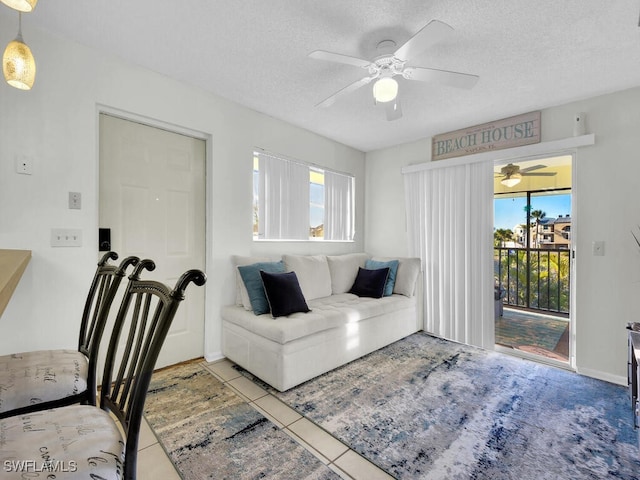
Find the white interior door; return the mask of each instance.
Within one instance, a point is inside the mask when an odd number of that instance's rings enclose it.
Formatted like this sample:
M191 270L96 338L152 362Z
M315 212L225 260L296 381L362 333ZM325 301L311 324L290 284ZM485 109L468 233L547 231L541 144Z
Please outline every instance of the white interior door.
M99 224L101 228L109 228L111 232L111 249L117 252L121 259L131 255L152 259L156 264L156 271L143 273L143 277L160 281L172 287L183 272L192 268L205 270L205 141L165 130L100 113L100 140L99 161L100 165ZM191 285L186 292L186 298L179 308L158 360L157 368L202 356L204 348L204 288Z

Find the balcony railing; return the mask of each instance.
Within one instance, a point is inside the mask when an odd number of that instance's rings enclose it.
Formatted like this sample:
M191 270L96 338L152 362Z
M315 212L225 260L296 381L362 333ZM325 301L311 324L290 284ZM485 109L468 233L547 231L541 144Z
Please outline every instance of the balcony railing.
M505 305L549 312L559 314L568 314L570 299L570 260L571 253L569 249L559 250L494 247L494 268L495 276L500 285L506 290L506 295L503 301Z

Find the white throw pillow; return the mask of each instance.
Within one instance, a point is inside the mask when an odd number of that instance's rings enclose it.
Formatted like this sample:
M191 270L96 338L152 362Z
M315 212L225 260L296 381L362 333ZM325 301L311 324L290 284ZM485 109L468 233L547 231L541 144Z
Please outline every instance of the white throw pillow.
M364 268L366 260L370 257L365 253L354 253L335 256L326 256L330 272L331 280L332 294L340 294L348 292L353 285L358 273L358 268Z
M411 298L415 293L415 287L418 276L421 270L421 262L419 258L378 257L375 257L371 260L380 261L387 261L395 259L399 260L399 264L396 277L396 280L393 291L394 294L401 294Z
M331 277L327 260L325 255L308 256L290 255L283 255L283 259L286 271L294 271L297 277L304 296L307 301L332 295Z

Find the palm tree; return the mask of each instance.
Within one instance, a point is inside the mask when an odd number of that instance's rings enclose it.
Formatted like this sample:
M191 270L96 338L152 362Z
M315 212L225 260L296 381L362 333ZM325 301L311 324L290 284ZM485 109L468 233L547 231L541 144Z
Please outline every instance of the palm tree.
M539 228L540 220L544 219L546 215L545 211L539 210L533 210L530 214L531 217L536 219L536 230L535 241L533 247L534 248L538 248L539 246Z
M504 247L506 241L513 241L513 234L512 230L500 228L494 231L494 242L495 246Z

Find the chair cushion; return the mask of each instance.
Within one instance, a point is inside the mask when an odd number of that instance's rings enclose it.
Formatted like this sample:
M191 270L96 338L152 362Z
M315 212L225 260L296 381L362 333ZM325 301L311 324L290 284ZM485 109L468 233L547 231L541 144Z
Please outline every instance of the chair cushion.
M88 360L84 355L76 350L44 350L0 356L0 413L31 405L61 399L84 392L87 388Z
M74 405L65 407L11 417L0 420L0 437L2 441L0 448L0 462L3 480L22 479L27 472L42 471L49 468L56 478L93 478L121 480L123 472L124 454L124 440L117 425L109 414L97 407L91 406ZM39 478L49 478L46 473L41 473Z

